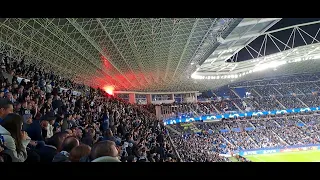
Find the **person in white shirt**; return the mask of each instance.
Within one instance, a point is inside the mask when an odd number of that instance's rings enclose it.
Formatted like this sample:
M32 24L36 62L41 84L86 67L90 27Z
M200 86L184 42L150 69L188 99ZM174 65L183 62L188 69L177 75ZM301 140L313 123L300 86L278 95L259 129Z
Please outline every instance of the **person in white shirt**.
M52 93L52 87L51 83L47 83L46 86L46 92L48 93Z
M46 127L47 133L47 138L51 138L52 137L54 133L53 132L54 127L53 126L55 122L56 117L55 116L53 112L50 112L48 113L44 116L42 120L45 120L49 122L47 128Z

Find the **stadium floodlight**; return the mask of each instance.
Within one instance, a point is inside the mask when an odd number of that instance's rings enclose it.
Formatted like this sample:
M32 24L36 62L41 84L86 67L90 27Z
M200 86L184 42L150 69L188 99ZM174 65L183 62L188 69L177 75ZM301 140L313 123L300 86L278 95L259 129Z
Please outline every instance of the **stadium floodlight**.
M191 78L196 79L200 79L203 78L195 73L197 72L194 72L191 76Z
M237 74L233 76L235 77L233 78L238 78L238 74Z
M256 72L257 71L260 71L271 68L275 68L279 66L283 65L287 63L286 61L272 61L274 62L270 62L262 64L259 65L254 68Z
M218 79L221 77L219 76L215 77Z
M235 75L231 75L231 78L235 78Z

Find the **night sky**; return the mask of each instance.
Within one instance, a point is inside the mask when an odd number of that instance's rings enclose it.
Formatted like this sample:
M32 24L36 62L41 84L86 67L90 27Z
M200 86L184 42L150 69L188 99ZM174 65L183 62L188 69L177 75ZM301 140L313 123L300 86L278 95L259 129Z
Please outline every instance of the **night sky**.
M271 27L268 31L274 30L294 25L320 20L320 18L285 18L281 20L278 23ZM292 29L290 29L279 32L278 32L271 34L283 42L287 42L289 38L292 31ZM314 36L317 32L320 27L320 24L317 24L313 25L305 26L301 28L312 36ZM267 39L267 44L266 55L267 55L279 52L279 51L270 38ZM239 52L238 57L238 62L241 61L252 59L252 57L245 48ZM257 51L259 51L260 48L264 38L264 36L260 36L253 41L249 45ZM296 31L296 36L294 44L295 44L294 47L302 46L305 45L305 44L300 34ZM311 43L312 42L312 38L311 38L302 32L300 31L304 38L307 43ZM274 40L277 44L279 48L283 50L285 46L279 42L275 40ZM249 49L252 54L252 55L256 57L258 55L254 51ZM316 39L320 41L320 34L319 32L316 38ZM292 44L293 38L291 38L289 42L290 47Z

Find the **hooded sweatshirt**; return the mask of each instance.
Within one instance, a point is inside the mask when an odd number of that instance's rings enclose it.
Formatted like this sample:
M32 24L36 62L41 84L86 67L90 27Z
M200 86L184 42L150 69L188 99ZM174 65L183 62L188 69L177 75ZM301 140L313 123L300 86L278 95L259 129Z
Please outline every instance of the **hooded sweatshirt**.
M26 148L29 143L31 139L29 137L25 140L22 140L22 146L19 153L17 151L15 141L13 137L12 137L10 132L5 129L5 128L0 125L0 135L2 135L4 140L5 145L8 149L8 150L12 151L13 156L12 159L13 162L24 162L27 158L27 153Z

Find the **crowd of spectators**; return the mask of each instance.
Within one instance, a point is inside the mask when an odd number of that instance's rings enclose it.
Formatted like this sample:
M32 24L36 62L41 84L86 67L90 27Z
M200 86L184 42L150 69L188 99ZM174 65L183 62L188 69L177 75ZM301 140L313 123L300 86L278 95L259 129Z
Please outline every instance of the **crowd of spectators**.
M309 107L319 107L320 105L320 97L317 95L312 95L308 94L310 95L302 96L297 97Z
M279 97L277 98L280 103L286 107L286 109L299 108L305 108L306 106L295 97L289 96L282 96L284 97Z
M277 96L281 95L274 89L279 87L277 85L273 86L269 86L271 85L267 86L255 86L254 88L261 96L266 97L273 96Z
M1 91L0 96L0 161L11 162L173 162L178 160L174 153L173 149L168 142L165 128L147 108L127 103L108 95L103 91L72 83L70 80L59 77L52 72L48 72L33 65L28 65L22 60L3 58L1 65L0 87ZM83 94L75 94L74 89Z
M173 106L178 107L173 110L173 114L172 118L191 117L213 114L211 115L236 112L255 111L262 111L281 110L287 108L303 108L307 106L310 107L319 106L318 100L319 98L318 93L320 85L319 76L316 74L306 74L302 75L298 75L282 77L279 77L275 79L265 79L247 82L238 83L231 85L227 88L222 88L213 94L223 94L224 97L216 97L208 99L204 103L203 101L195 103L186 103L162 104L162 106ZM245 90L251 95L241 98L236 94L235 87L245 88Z
M201 135L197 134L194 134L190 135L181 135L183 136L174 135L172 136L173 142L174 143L179 154L181 158L184 162L227 162L231 161L227 158L222 156L219 156L219 152L223 151L223 150L219 145L223 144L223 140L217 136L211 135L213 136L210 136L202 134Z
M226 160L225 156L221 156L221 154L232 153L236 151L243 150L266 148L276 148L297 145L319 144L320 130L320 114L311 114L307 115L299 115L259 118L247 119L223 120L218 122L204 123L197 123L193 124L202 130L201 133L197 132L192 133L179 129L175 129L180 132L179 136L171 131L169 131L173 138L173 142L177 148L179 154L184 161L222 161ZM174 128L178 125L173 126L169 125ZM208 151L212 151L212 153L208 153ZM191 155L187 153L191 151Z

